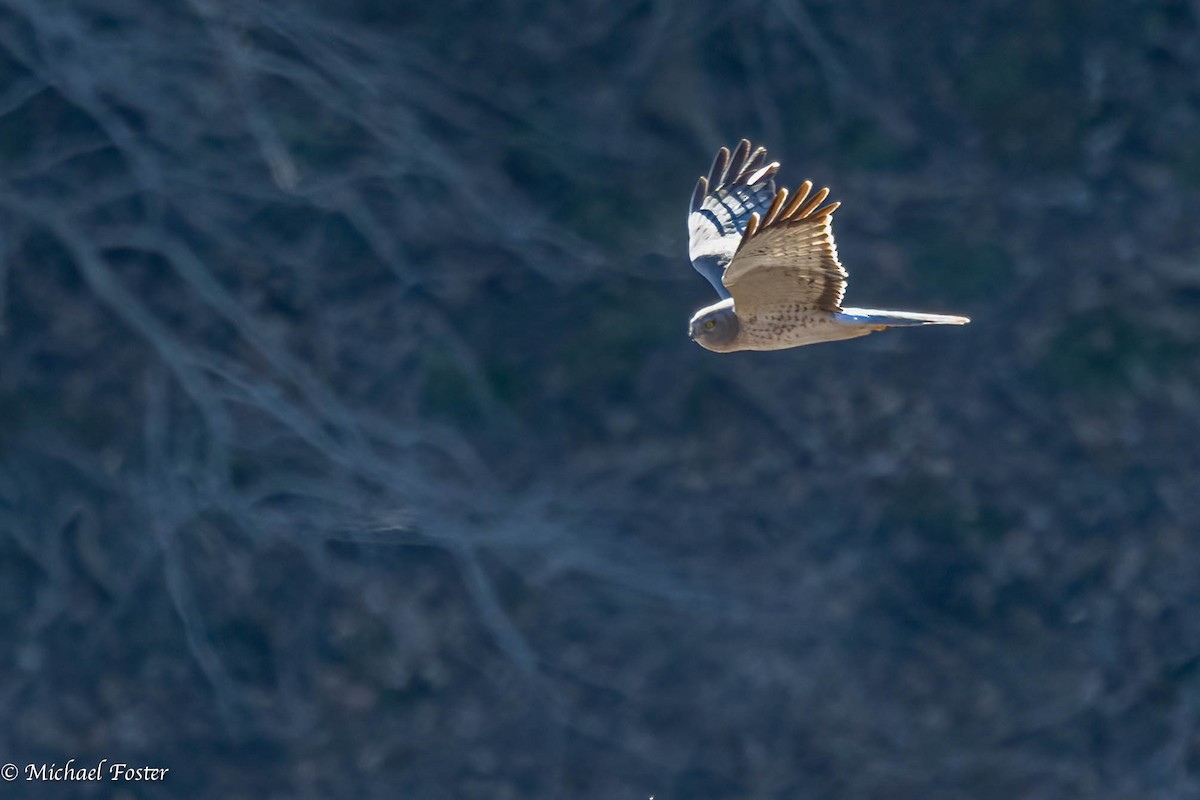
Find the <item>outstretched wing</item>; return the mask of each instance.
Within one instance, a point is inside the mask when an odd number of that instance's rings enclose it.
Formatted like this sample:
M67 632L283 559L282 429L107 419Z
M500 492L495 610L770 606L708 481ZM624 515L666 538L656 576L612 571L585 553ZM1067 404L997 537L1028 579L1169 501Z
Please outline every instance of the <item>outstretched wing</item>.
M724 274L723 282L733 297L739 313L753 313L754 309L784 303L797 303L803 308L835 312L839 310L846 286L847 272L838 260L832 230L832 213L841 204L836 202L821 206L830 193L825 188L809 197L813 185L806 180L797 190L789 203L787 189L779 190L767 211L752 215L739 247Z
M700 178L693 195L688 221L690 258L695 269L706 277L723 299L730 295L722 283L723 272L733 258L752 215L765 212L775 194L774 176L780 167L777 162L766 163L766 148L760 147L751 152L750 141L743 139L732 154L724 146L719 150L708 176Z

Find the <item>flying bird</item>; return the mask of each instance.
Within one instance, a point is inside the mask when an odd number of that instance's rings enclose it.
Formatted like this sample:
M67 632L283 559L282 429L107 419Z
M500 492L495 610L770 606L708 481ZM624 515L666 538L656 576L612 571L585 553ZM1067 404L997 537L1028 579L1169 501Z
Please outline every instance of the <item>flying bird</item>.
M970 321L964 316L846 307L841 305L849 275L838 259L832 231L832 215L841 203L827 202L828 188L812 193L813 184L806 180L790 197L787 189L776 190L774 179L780 164L766 161L766 148L751 149L750 141L743 139L732 154L722 146L707 177L700 177L692 199L688 221L690 258L696 270L709 279L722 301L698 310L690 321L690 338L713 352L784 349L809 344L855 338L888 328L932 324L963 325Z

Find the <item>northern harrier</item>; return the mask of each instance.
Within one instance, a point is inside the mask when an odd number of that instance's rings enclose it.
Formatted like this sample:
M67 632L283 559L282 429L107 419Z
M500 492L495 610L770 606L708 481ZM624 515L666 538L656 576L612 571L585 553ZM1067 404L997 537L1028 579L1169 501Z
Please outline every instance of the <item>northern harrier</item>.
M750 141L742 140L732 155L722 146L707 177L700 178L693 195L689 217L689 254L695 268L710 281L723 300L696 312L690 323L690 338L711 351L772 350L859 337L885 328L931 324L967 324L967 317L913 312L841 307L848 274L838 260L831 226L832 214L840 202L824 203L830 192L824 188L811 195L812 183L806 180L790 198L787 189L775 190L774 179L779 163L766 163L766 148L751 149Z

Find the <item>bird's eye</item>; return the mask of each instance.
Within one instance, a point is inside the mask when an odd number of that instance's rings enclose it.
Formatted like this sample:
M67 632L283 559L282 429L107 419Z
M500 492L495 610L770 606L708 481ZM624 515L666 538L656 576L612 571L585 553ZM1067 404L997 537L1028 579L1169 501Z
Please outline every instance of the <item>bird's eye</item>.
M715 327L715 321L713 320L708 320L707 322L706 320L704 327L707 329L711 329Z

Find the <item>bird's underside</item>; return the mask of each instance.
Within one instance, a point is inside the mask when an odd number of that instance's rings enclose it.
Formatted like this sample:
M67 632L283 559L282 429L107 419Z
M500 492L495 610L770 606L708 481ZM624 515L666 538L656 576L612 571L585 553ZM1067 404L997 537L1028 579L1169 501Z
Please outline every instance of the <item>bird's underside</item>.
M766 148L753 149L744 139L732 154L721 147L708 176L699 178L689 215L689 254L696 269L712 282L722 300L697 312L692 319L690 336L701 345L713 351L772 350L859 337L884 328L932 324L964 324L970 320L962 316L841 307L848 275L838 259L832 232L832 215L840 203L826 203L828 189L812 192L812 184L806 181L793 193L775 189L774 180L779 164L766 162Z
M849 325L838 321L835 314L804 308L798 304L785 304L777 307L763 309L753 314L739 314L741 333L739 349L762 351L779 350L811 344L857 338L882 329L887 326L878 324Z

